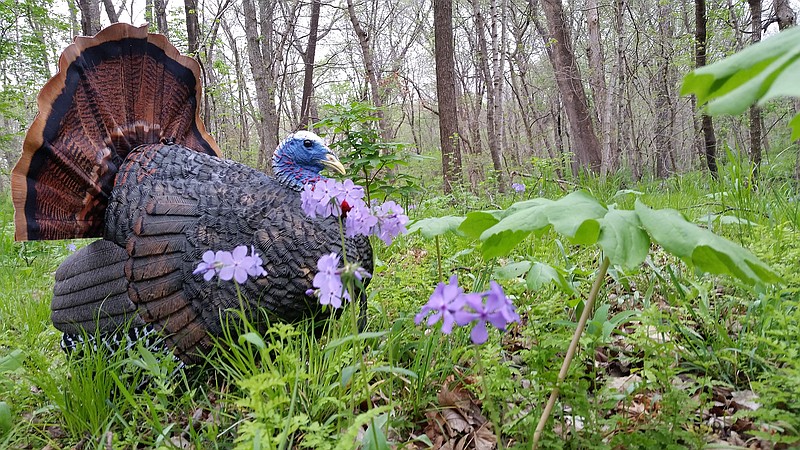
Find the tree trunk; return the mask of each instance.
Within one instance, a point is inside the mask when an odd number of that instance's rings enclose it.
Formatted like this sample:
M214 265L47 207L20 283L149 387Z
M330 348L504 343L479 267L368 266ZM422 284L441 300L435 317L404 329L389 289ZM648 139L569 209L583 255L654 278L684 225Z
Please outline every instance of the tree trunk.
M166 14L167 0L154 0L154 15L158 33L162 34L169 37L167 17Z
M259 113L257 130L260 138L258 165L261 170L269 171L267 163L278 143L278 123L277 108L275 102L276 83L272 71L273 41L273 27L275 3L267 0L259 0L259 7L260 15L257 15L253 0L243 0L244 22L248 55L253 76ZM257 23L261 23L261 29L259 34Z
M100 4L99 0L78 0L78 6L81 13L81 27L83 35L88 36L93 36L99 32L101 28L100 21Z
M612 113L611 109L612 103L608 91L608 86L606 82L603 50L599 20L599 8L597 0L588 0L586 5L587 11L588 48L588 58L589 62L591 87L598 115L598 122L600 129L601 151L601 176L605 177L609 172L614 170L614 150L612 150ZM612 70L612 77L615 75Z
M654 108L656 112L654 127L654 145L656 153L655 158L655 175L660 178L666 178L674 168L671 163L674 149L672 140L673 132L673 116L671 101L671 81L670 71L672 63L670 53L673 36L673 29L671 16L672 12L671 7L663 3L659 8L658 16L659 42L661 48L657 67L658 71L654 81L655 85L655 95Z
M761 110L757 105L752 105L749 110L750 130L750 155L754 177L758 175L759 170L762 159L762 155ZM758 43L761 39L761 22L762 4L761 0L748 0L751 16L751 44Z
M572 167L574 173L581 167L592 172L598 172L601 164L601 154L600 143L595 133L592 118L576 60L570 44L571 40L569 30L565 21L561 0L542 0L543 8L548 25L549 31L546 42L552 44L552 49L548 52L555 74L557 85L563 101L565 111L567 115L574 144L573 148L576 158L577 166ZM536 0L529 0L533 8Z
M200 29L199 28L197 0L185 0L184 4L185 8L186 22L188 47L187 48L187 53L193 56L195 56L197 52L199 44ZM254 16L248 16L245 22L249 22Z
M442 168L444 192L451 193L454 184L460 183L461 173L461 156L459 146L455 78L454 43L452 20L452 0L434 0L433 4L434 14L434 34L435 56L439 130L442 155Z
M119 16L113 4L112 0L103 0L103 4L110 22L111 24L119 22Z
M303 55L304 65L304 76L300 115L299 126L300 129L307 129L310 122L311 102L313 91L313 75L315 60L315 53L317 42L319 21L321 5L321 0L312 0L311 10L310 25L307 48Z
M706 7L705 0L695 0L695 14L696 18L695 25L695 66L698 68L706 65L706 55L707 35L706 28L707 24ZM703 135L704 152L708 169L713 177L717 179L718 173L716 159L716 138L712 118L706 114L702 114L701 119L701 127Z
M383 103L379 87L379 83L377 71L375 67L374 60L370 46L370 37L367 32L363 29L355 13L354 5L352 0L347 0L347 9L349 17L360 46L368 85L370 90L370 94L373 105L377 108L378 124L381 137L385 140L390 140L390 130L385 122L384 113L382 109Z

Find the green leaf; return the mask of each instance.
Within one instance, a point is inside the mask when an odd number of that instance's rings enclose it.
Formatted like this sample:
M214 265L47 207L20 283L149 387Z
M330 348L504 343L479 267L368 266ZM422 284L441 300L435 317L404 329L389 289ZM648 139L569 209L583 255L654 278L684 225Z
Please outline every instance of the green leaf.
M635 206L635 210L645 230L649 233L652 240L660 245L666 250L701 271L716 274L731 275L750 285L762 285L780 282L781 279L777 273L747 250L736 244L688 221L678 211L671 209L653 210L637 200Z
M707 108L709 114L738 114L757 101L760 104L770 99L782 96L800 97L800 86L796 81L800 67L800 29L792 27L713 64L696 69L685 76L681 90L681 95L696 94L699 106L708 103Z
M258 334L253 332L249 332L239 336L238 340L239 344L247 342L253 345L259 349L262 350L266 349L266 344L262 337Z
M340 346L351 342L364 340L375 339L384 336L389 331L380 331L378 332L363 332L356 335L348 335L344 337L332 340L325 347L325 354Z
M576 191L548 205L545 210L549 221L557 232L570 238L574 244L585 245L594 244L598 240L600 225L596 219L602 218L608 210L589 194L583 191Z
M429 218L416 221L408 227L409 233L413 233L419 231L424 237L429 239L449 232L457 233L460 226L464 220L464 217L450 216L443 216L445 217Z
M518 278L525 274L531 269L532 265L531 261L522 261L495 268L493 272L493 278L502 280Z
M554 283L561 291L573 295L577 293L574 288L557 269L549 265L539 262L534 262L526 278L526 284L529 290L538 291L545 285L549 283Z
M4 401L0 401L0 437L7 433L11 428L13 424L11 411L9 405Z
M469 212L466 217L459 227L459 231L469 238L476 239L487 229L498 223L501 218L497 212L483 211Z
M573 243L585 245L596 243L601 226L597 219L603 217L607 211L598 201L583 191L576 191L556 201L540 198L530 200L513 205L499 222L485 230L479 237L484 243L481 250L485 258L489 258L506 255L531 232L543 233L550 224L559 233L569 238Z
M383 431L383 428L386 424L388 420L388 414L381 414L381 415L372 420L364 435L361 448L364 450L390 450L387 438Z
M628 210L610 210L600 221L600 235L598 241L604 252L612 264L620 266L625 270L635 270L644 261L649 251L650 241L648 234L643 230L636 212Z
M15 349L9 354L1 358L0 359L0 374L6 372L10 372L16 370L22 366L23 358L23 351L20 349Z

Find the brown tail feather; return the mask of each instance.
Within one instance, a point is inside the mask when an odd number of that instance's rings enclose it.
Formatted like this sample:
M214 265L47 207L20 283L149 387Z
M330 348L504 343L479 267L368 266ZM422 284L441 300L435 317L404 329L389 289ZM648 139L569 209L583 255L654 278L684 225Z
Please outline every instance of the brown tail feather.
M148 34L146 26L136 27L125 24L114 24L92 37L78 37L61 55L58 72L44 87L38 97L39 113L27 133L21 158L11 173L17 240L58 239L102 236L105 210L118 168L130 150L140 145L162 142L175 142L200 152L221 156L221 151L200 120L198 107L201 97L200 70L196 61L180 54L162 35Z

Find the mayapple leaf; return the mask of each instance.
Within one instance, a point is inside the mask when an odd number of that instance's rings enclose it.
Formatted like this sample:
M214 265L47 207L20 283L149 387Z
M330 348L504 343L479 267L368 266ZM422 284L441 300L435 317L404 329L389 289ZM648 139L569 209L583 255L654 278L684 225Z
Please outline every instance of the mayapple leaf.
M533 291L538 291L545 285L551 283L555 284L560 290L571 295L577 295L574 286L566 280L562 273L552 266L539 262L534 262L526 277L526 284L527 288Z
M13 424L11 410L8 404L4 401L0 401L0 437L3 437L11 428Z
M587 193L582 191L576 191L556 201L540 198L530 200L513 205L502 219L481 233L480 238L484 243L481 250L484 257L489 258L506 255L531 232L543 233L550 225L559 233L568 237L574 244L589 245L596 242L600 232L600 224L597 219L603 217L607 211L605 207Z
M418 231L426 238L432 238L436 236L442 235L448 232L453 232L457 233L459 227L464 220L464 217L450 216L442 216L444 217L429 218L416 221L408 227L409 233L412 233Z
M528 272L532 266L531 261L521 261L514 263L508 264L504 266L496 268L493 272L493 278L502 280L507 279L512 279L520 277Z
M653 210L637 200L635 206L635 210L644 229L649 233L652 240L662 246L664 250L674 255L703 272L733 276L750 285L764 285L781 281L780 276L746 249L688 221L678 211L671 209Z
M614 210L609 211L600 221L600 235L598 241L604 252L612 264L620 266L625 270L632 270L638 268L645 259L649 251L650 239L647 233L642 227L636 212L628 210Z
M556 232L568 237L574 244L587 245L594 244L597 240L600 230L600 225L597 219L602 218L608 210L589 194L583 191L575 191L546 206L545 212L548 220L553 226Z
M740 97L753 88L751 87L736 93L737 89L754 77L761 75L769 81L774 81L774 77L770 78L761 72L773 72L777 75L785 70L788 63L800 54L800 29L792 27L760 42L750 46L726 58L709 65L698 68L686 75L681 88L681 95L696 94L699 106L711 100L725 96ZM754 90L763 94L769 86L760 87ZM792 95L800 94L800 87L796 87ZM772 65L777 61L783 58L782 64ZM736 113L728 111L718 112Z
M460 231L469 238L476 239L487 229L499 222L500 218L498 212L492 211L477 211L468 213L466 217L459 227L459 231Z

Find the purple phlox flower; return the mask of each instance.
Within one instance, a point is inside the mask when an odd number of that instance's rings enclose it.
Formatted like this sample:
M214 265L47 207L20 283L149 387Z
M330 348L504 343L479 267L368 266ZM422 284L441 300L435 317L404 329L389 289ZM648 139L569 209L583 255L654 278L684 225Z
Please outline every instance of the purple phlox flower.
M429 312L435 312L428 319L428 327L443 318L442 333L449 334L452 330L452 325L465 326L472 322L476 322L469 333L473 344L483 344L488 338L487 322L499 329L505 331L510 322L519 322L520 318L516 312L513 304L496 282L490 280L490 289L482 293L465 294L456 284L457 280L455 275L450 278L450 285L439 283L429 301L415 317L415 321L418 325Z
M352 301L350 294L344 285L343 278L352 280L354 278L360 282L365 278L370 278L371 274L361 267L356 263L348 263L342 268L339 267L340 257L334 253L321 256L318 261L317 266L318 271L313 280L312 284L316 289L308 289L306 295L316 295L322 305L329 305L334 308L338 308L342 307L342 300L348 301Z
M310 183L304 185L303 190L301 193L301 208L308 216L312 218L316 218L317 203L314 197L314 184Z
M228 252L207 250L207 251L203 253L202 260L192 274L198 274L202 273L205 280L209 281L218 273L222 266L221 258L223 253L230 253Z
M350 179L346 179L340 184L339 189L340 193L337 197L339 203L347 203L352 208L359 204L364 204L363 200L365 193L363 187L357 185Z
M423 306L421 311L415 317L415 323L419 325L428 313L434 312L428 317L427 326L431 326L441 319L442 323L441 331L445 334L450 334L456 321L456 313L462 309L466 301L472 294L465 294L462 288L458 286L457 275L452 275L448 284L440 282L434 290L427 304Z
M512 183L511 187L515 192L520 193L524 192L526 188L524 184L518 183Z
M370 210L362 200L361 202L350 209L345 219L345 232L347 237L353 237L360 234L361 235L367 236L371 234L373 229L378 223L378 218L372 214Z
M345 291L341 278L341 272L338 267L339 263L339 256L334 253L321 256L317 264L318 271L313 280L313 286L318 288L316 292L322 305L329 305L337 309L342 306L342 299L350 301L349 293Z
M340 214L340 206L341 202L336 199L341 193L341 184L335 180L331 179L326 179L316 182L313 189L313 196L316 210L316 214L323 218Z
M383 240L386 245L390 245L393 239L398 235L407 232L406 224L409 222L408 216L404 214L403 208L398 205L393 201L390 200L374 208L374 214L378 219L377 230L373 230L379 238Z
M254 268L256 261L253 257L247 255L248 251L247 246L242 245L236 247L232 252L223 254L222 259L223 266L219 273L219 279L227 281L233 279L240 284L244 284L250 272L255 273L256 269Z
M515 321L519 320L510 301L505 295L501 287L496 282L490 281L490 290L481 294L475 298L471 298L467 300L465 306L470 308L472 311L463 310L456 315L456 321L460 327L474 321L476 322L471 331L470 336L473 343L478 345L484 343L488 338L488 331L486 327L486 322L490 323L495 327L504 331L509 323Z
M252 266L248 267L247 270L248 275L256 278L258 277L267 275L267 273L263 267L263 261L259 254L255 250L254 246L250 246L251 253L251 257L253 260Z
M215 251L209 250L204 253L201 261L193 272L193 274L203 274L203 278L208 282L217 274L221 280L227 281L234 280L240 284L244 284L249 276L256 278L267 274L262 266L263 262L260 256L256 252L255 248L251 245L249 249L252 254L248 255L248 247L244 245L239 245L232 252L226 251Z
M76 245L74 243L71 243L67 244L67 250L70 252L75 252L77 249Z

